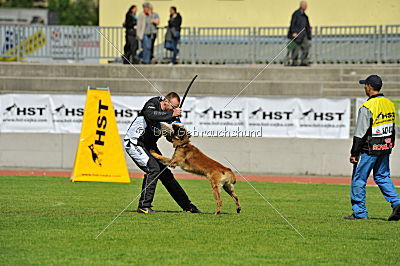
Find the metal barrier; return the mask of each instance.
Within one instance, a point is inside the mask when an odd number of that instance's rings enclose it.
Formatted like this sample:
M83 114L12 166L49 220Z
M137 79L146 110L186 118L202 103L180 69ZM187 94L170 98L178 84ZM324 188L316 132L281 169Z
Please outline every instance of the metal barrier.
M337 27L319 27L313 43L315 47L315 61L325 63L376 63L380 61L378 47L378 35L377 26L353 26L341 27L335 26Z
M125 42L125 29L121 27L71 26L44 26L40 25L24 26L18 26L0 25L0 61L46 61L99 62L100 58L120 62ZM243 63L262 64L273 62L279 64L287 62L289 55L286 46L289 41L287 37L287 27L182 27L179 58L180 63L203 64L239 64ZM400 62L400 25L388 25L386 26L349 26L317 27L313 28L313 38L311 44L310 60L315 63L393 63ZM171 55L164 47L166 28L159 28L154 48L154 61L158 63L168 62Z
M383 45L383 49L382 60L385 62L391 63L398 62L400 61L400 25L386 25L385 28L384 32L385 32L382 45Z
M285 47L289 41L287 37L288 29L287 27L260 27L254 29L254 39L255 45L254 52L254 61L257 63L269 63L273 61L277 63L283 63L288 60L289 53Z

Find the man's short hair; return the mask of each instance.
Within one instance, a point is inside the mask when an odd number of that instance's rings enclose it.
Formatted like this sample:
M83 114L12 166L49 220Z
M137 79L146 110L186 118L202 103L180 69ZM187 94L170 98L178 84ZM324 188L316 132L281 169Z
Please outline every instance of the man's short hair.
M148 2L144 2L142 6L145 8L145 7L149 7L152 5Z
M180 96L175 92L171 92L169 93L164 97L168 99L169 100L173 100L171 99L176 98L180 103Z

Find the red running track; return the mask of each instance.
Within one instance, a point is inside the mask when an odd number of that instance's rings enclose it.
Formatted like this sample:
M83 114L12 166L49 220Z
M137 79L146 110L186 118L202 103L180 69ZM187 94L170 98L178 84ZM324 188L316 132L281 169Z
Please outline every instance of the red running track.
M332 177L310 176L277 176L245 175L245 178L250 181L264 182L287 183L317 184L333 184L350 185L350 177ZM61 177L69 177L72 173L69 171L44 171L36 170L32 171L28 170L0 170L0 176L38 176ZM178 179L194 179L203 180L206 178L184 173L175 173L174 176ZM143 173L137 172L131 172L130 175L133 178L139 178L143 177ZM395 185L396 186L400 186L400 179L392 179ZM368 185L376 185L371 177L368 181ZM237 181L244 181L240 175L237 175Z

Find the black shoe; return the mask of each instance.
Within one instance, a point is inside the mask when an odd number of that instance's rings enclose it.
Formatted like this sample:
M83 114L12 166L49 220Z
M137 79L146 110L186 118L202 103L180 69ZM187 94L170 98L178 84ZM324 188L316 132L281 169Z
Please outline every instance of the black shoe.
M389 216L388 221L399 221L400 219L400 205L397 205L393 210L392 214Z
M158 213L150 208L140 208L140 206L137 210L138 213L147 214L154 213Z
M301 63L300 66L310 66L310 64L306 63Z
M369 218L366 217L362 218L358 218L354 216L354 214L352 214L352 215L343 217L344 219L349 220L366 220Z
M197 213L202 213L194 204L190 204L188 208L185 209L186 212Z

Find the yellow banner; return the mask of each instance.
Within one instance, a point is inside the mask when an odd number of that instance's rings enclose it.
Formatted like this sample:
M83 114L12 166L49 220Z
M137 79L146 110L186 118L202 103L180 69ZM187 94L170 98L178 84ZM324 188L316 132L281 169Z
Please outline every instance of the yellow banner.
M78 149L76 154L73 173L71 177L72 181L86 181L109 182L114 182L129 183L130 179L117 126L114 109L112 103L109 89L89 89L87 95Z
M39 48L43 47L46 43L46 37L41 29L39 29L39 30L30 36L26 38L19 44L14 48L10 48L3 54L8 55L15 55L20 52L20 60L24 59L23 55L31 55L36 52ZM0 57L0 61L17 61L17 57Z

